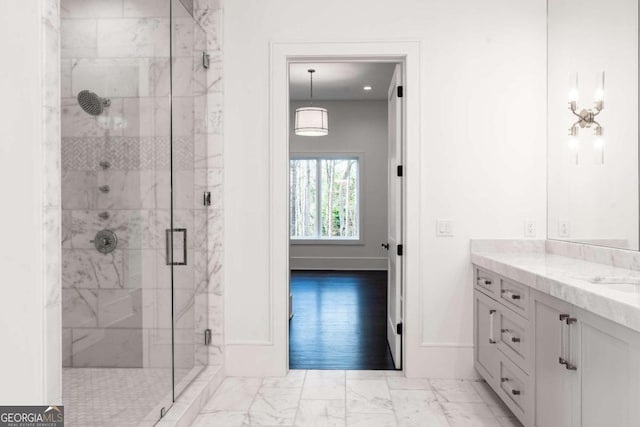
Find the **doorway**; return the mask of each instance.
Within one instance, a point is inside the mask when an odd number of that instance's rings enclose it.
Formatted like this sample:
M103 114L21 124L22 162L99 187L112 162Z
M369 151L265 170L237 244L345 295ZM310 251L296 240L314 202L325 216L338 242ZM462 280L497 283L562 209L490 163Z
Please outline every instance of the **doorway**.
M297 369L402 369L402 280L403 134L402 64L396 61L373 61L303 62L289 64L289 236L290 242L289 367ZM314 136L306 136L303 112L310 109L321 110L318 121L312 123Z

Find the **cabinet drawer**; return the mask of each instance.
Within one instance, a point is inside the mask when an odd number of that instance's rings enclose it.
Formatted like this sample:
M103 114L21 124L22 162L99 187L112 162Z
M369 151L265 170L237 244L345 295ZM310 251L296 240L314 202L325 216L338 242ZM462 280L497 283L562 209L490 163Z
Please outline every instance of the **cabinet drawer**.
M496 274L476 266L474 266L474 274L475 286L490 296L497 297L499 293L499 282L498 277Z
M499 387L497 393L517 417L526 425L531 412L533 393L529 376L505 357L501 356L499 361L500 367Z
M500 278L499 300L519 314L528 319L529 309L529 303L530 299L529 292L529 288L525 285L523 285L505 278Z
M498 322L499 330L498 348L506 355L517 365L526 372L530 373L530 329L527 321L507 308L501 307L498 311Z

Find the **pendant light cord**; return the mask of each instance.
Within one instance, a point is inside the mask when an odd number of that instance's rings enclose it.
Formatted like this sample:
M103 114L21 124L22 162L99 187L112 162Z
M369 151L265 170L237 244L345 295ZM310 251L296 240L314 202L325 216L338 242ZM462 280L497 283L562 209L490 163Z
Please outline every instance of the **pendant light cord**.
M310 106L314 105L313 104L313 73L316 71L312 69L309 69L308 71L310 75Z

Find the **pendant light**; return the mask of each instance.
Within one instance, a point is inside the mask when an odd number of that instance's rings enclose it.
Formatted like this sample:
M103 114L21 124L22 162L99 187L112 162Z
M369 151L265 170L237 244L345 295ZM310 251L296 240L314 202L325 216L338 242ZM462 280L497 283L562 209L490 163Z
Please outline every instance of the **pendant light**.
M309 69L308 71L310 75L310 106L297 108L295 115L295 134L302 136L323 136L328 135L328 114L327 109L318 107L313 107L313 103L312 99L313 95L313 77L314 69Z

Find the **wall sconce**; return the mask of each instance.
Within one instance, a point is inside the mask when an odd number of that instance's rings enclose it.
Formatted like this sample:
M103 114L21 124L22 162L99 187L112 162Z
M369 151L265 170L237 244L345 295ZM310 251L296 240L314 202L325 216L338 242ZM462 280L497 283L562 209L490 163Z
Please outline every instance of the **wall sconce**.
M603 127L595 118L601 113L604 108L604 72L598 72L596 79L596 87L594 95L594 107L591 109L582 108L578 113L578 108L577 104L578 98L578 72L573 76L571 84L572 86L569 97L569 108L573 115L579 119L569 127L569 137L570 135L569 145L570 149L576 152L576 164L578 164L578 156L579 142L577 138L579 133L579 128L590 128L594 127L594 134L597 138L594 142L594 148L600 152L600 163L604 163L604 157L603 153L604 147L604 142L602 138L603 132Z

